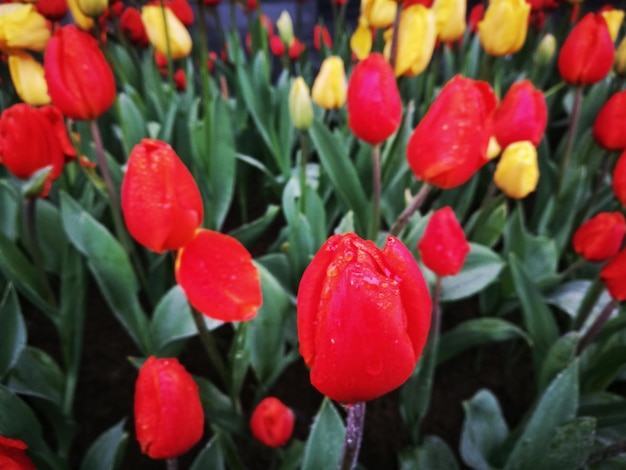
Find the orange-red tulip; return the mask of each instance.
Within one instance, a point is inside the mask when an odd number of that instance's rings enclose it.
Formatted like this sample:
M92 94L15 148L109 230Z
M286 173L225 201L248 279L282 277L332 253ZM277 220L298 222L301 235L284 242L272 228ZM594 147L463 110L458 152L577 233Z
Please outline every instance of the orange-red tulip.
M607 149L612 150L622 150L626 149L626 90L614 93L600 110L595 120L592 131L594 138L598 144Z
M260 402L253 412L250 421L250 428L253 435L260 442L270 447L276 448L284 446L291 436L293 431L295 420L295 416L292 410L275 397L267 397Z
M622 301L626 301L626 276L623 274L626 273L626 249L623 249L603 267L600 273L600 278L605 284L609 293L615 300Z
M460 271L470 250L470 246L465 236L463 229L451 207L447 206L434 212L429 220L422 237L418 244L418 247L422 261L426 267L440 276L455 275Z
M616 255L620 248L626 232L626 221L623 215L618 212L602 212L582 224L574 234L572 241L575 252L579 254L589 261L594 262L600 262L605 261Z
M0 469L7 470L36 470L36 467L26 453L28 446L23 441L2 436L0 436Z

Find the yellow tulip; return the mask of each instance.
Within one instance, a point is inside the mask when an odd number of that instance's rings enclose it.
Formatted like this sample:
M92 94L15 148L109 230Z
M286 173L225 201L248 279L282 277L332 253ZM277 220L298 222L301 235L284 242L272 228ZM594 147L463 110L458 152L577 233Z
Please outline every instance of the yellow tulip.
M97 18L102 15L108 6L108 0L77 0L77 4L81 11L83 13L87 16L93 18Z
M325 109L333 109L340 108L345 103L347 94L347 81L345 73L344 64L341 58L337 56L330 56L323 61L321 65L320 70L313 84L311 96L314 102L319 106Z
M94 26L94 20L88 16L83 13L78 4L78 0L66 0L72 17L75 23L78 28L84 31L90 31Z
M414 76L422 72L430 62L436 41L436 28L435 15L432 10L426 8L422 5L414 5L402 10L399 28L398 41L394 71L396 76ZM390 28L385 34L386 43L384 50L385 57L389 60L391 51L391 43L393 32Z
M0 5L0 50L7 53L15 52L21 49L28 49L36 51L43 51L50 37L50 32L47 27L45 18L36 11L35 7L31 4L8 3Z
M626 36L621 41L615 53L615 57L614 68L615 72L620 76L626 76Z
M365 17L361 16L358 21L358 25L350 39L350 46L352 51L359 60L364 60L370 53L372 46L372 33Z
M398 6L395 0L361 0L361 15L365 17L369 25L375 28L386 28L393 24L396 14Z
M440 41L446 42L458 40L464 33L466 28L466 20L465 22L467 0L435 0L432 9L435 14L436 27L437 31L437 36Z
M157 51L167 57L168 51L166 37L166 27L168 32L171 55L172 59L180 59L189 55L192 47L192 39L187 29L174 14L169 8L165 8L165 23L163 16L163 10L160 6L155 5L151 6L144 6L141 13L146 32L151 43Z
M618 34L624 18L624 11L617 9L610 10L604 11L601 14L606 21L609 31L611 37L614 42L617 38Z
M478 26L479 38L480 42L487 53L493 56L502 56L515 53L520 50L525 41L528 27L528 19L531 7L525 0L492 0L487 9L483 20L479 22Z
M525 197L536 189L539 177L539 171L537 153L536 149L530 141L522 141L513 143L506 147L499 161L494 174L494 181L497 187L510 197L520 199Z
M294 36L293 25L291 17L287 11L283 10L276 22L277 29L280 37L282 40L288 47L292 45L294 41Z
M34 57L24 52L21 52L9 55L8 62L11 78L14 86L19 97L26 103L37 106L49 104L51 100L48 94L46 81L44 75L44 70L42 65L34 59Z
M308 129L311 125L313 121L313 109L309 89L306 83L302 77L297 77L294 81L291 88L289 96L289 108L290 114L293 124L296 129L303 130Z

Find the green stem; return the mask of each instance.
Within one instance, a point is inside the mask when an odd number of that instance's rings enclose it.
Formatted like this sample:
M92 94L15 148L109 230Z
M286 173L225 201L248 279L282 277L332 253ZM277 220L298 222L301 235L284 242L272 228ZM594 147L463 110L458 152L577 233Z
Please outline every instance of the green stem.
M217 371L218 375L224 386L228 387L228 381L226 371L226 367L213 336L209 329L207 327L202 314L192 307L191 308L193 319L198 330L199 336L212 364L214 365Z
M302 213L305 213L306 207L306 199L307 177L307 167L308 153L307 136L306 132L299 132L300 136L300 159L299 163L300 177L300 189L301 193L300 200L300 208Z
M25 199L24 208L24 218L26 234L29 242L32 258L36 268L37 274L45 291L46 299L49 304L56 308L57 304L56 297L52 289L45 271L44 261L40 246L37 232L36 217L36 209L37 197L29 197Z
M423 183L419 191L413 198L409 204L398 217L389 231L389 235L397 236L407 224L413 214L419 209L426 198L432 187L429 183Z
M586 293L576 314L575 320L573 325L574 329L578 330L582 328L591 313L593 308L604 289L604 283L598 278L596 278L589 287Z
M559 171L558 190L559 195L564 190L565 176L576 136L576 132L581 108L583 90L582 86L577 86L575 92L572 113L570 121L570 125L568 131L565 149L561 159Z
M364 425L366 406L366 402L359 402L351 405L347 408L348 416L347 415L346 432L343 447L342 456L339 467L340 470L351 470L355 469L357 465L359 452L362 439Z
M616 310L619 306L620 302L613 298L604 308L600 314L583 337L578 345L577 354L579 355L589 346L608 320L615 309Z
M199 33L201 56L199 67L202 83L203 95L207 98L211 99L211 95L209 83L207 64L209 54L208 51L208 45L206 21L206 15L205 6L203 0L199 0L198 3L199 29ZM205 113L209 111L205 109Z
M168 70L168 81L172 90L174 89L174 74L172 56L171 50L170 35L165 8L166 8L164 0L159 0L162 11L161 11L164 28L166 43L166 50Z
M236 17L236 2L235 0L231 0L229 3L230 23L230 27L232 32L236 32L237 30Z
M380 219L381 187L381 159L380 144L376 144L372 150L372 168L373 190L372 216L370 236L370 239L375 241L377 237L380 224Z
M563 81L560 81L550 88L544 92L544 98L548 99L547 98L559 91L567 85L567 83Z
M399 31L400 23L402 8L402 3L398 3L397 8L396 15L394 19L391 47L390 48L390 57L389 61L393 70L395 71L395 67L398 48L399 36Z

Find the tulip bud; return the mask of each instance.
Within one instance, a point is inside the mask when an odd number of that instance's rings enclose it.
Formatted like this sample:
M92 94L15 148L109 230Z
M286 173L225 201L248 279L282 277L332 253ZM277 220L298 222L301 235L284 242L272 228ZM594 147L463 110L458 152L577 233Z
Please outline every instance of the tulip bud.
M165 8L165 15L160 6L152 6L148 5L143 7L141 11L142 19L149 39L154 48L166 57L168 53L167 38L169 38L170 53L173 60L182 59L190 54L192 46L192 40L188 30L180 21L169 8ZM168 33L166 36L166 27Z
M614 69L617 75L621 77L626 76L626 36L621 41L615 53Z
M116 97L115 79L110 67L98 45L97 41L89 34L78 29L71 24L57 29L53 37L49 42L44 59L44 70L48 88L48 92L53 102L61 111L67 117L80 120L92 120L104 113L113 103Z
M567 37L560 51L558 61L558 69L563 80L573 85L586 85L595 83L603 79L610 72L614 59L614 46L605 19L600 15L588 13L576 24Z
M0 462L1 468L9 470L36 470L36 467L26 453L28 446L23 441L2 436L0 436Z
M343 62L341 58L337 56L330 56L323 61L321 65L320 70L313 84L312 91L312 100L319 106L325 109L336 109L342 107L346 100L347 90L347 82Z
M422 275L412 255L399 239L389 235L382 251L373 242L363 240L353 233L332 236L324 243L302 276L297 295L297 317L300 352L310 371L311 384L323 394L338 402L353 403L374 399L400 386L409 378L422 351L430 327L431 301Z
M440 276L456 275L461 269L470 250L470 246L466 238L463 230L451 207L447 206L434 212L428 222L423 235L419 242L418 247L422 261L426 267Z
M535 56L535 63L539 66L544 66L548 64L552 59L555 53L556 49L556 38L550 33L546 33L543 37L536 51Z
M514 143L505 148L499 161L494 174L494 181L497 187L510 197L517 199L522 199L535 190L539 179L539 170L536 149L530 141L523 141Z
M312 104L309 89L306 83L302 77L297 77L292 84L289 96L289 110L292 121L295 128L301 130L306 130L311 126L314 117Z
M614 43L617 38L618 34L624 18L624 11L616 9L611 9L600 12L601 16L605 19L611 38Z
M93 29L95 23L93 19L83 13L78 4L78 0L67 0L68 6L72 17L76 26L84 31L89 31Z
M123 179L121 189L121 207L128 230L132 237L141 244L151 250L160 253L166 250L176 250L190 241L194 237L196 229L203 223L203 204L199 190L191 174L170 146L158 140L144 139L134 147L128 159L126 172Z
M463 36L466 28L466 24L465 20L467 4L467 0L435 0L432 6L435 16L437 35L437 39L444 42L456 41Z
M68 9L68 4L66 0L39 0L35 3L35 7L38 13L39 13L52 22L57 22L61 20L66 16Z
M372 53L364 60L360 62L355 66L348 85L347 103L348 119L348 124L353 133L359 138L372 145L377 145L383 142L393 134L399 127L402 115L402 104L394 73L391 67L380 53ZM375 121L371 116L376 116Z
M173 78L175 86L178 91L182 92L186 91L187 87L187 81L185 71L182 69L178 69L175 73Z
M542 91L536 89L528 79L513 84L509 89L494 114L495 137L501 147L505 148L512 143L527 140L535 146L539 145L546 129L548 113L546 102Z
M18 50L25 49L40 51L44 50L50 38L50 33L47 27L45 18L35 10L34 6L30 4L10 3L0 4L0 49L5 52L14 52Z
M613 173L612 185L614 193L617 199L621 202L622 206L626 207L626 151L624 151L619 158L614 168Z
M626 249L622 250L603 267L600 273L600 278L604 283L611 297L616 300L622 302L626 300L626 276L623 275L626 271Z
M369 25L375 28L386 28L391 25L394 21L398 7L396 2L393 0L361 0L361 15L365 17Z
M289 47L294 40L294 36L292 20L288 12L283 10L276 22L278 33L283 42Z
M315 24L313 32L313 42L315 50L320 51L323 43L326 48L329 49L332 47L332 39L329 32L327 28L318 24Z
M47 84L45 79L43 66L35 60L33 56L24 52L21 52L9 55L8 63L12 81L18 96L26 103L37 106L45 105L50 103L50 99L47 89Z
M350 48L359 61L365 59L369 54L371 50L373 41L372 32L364 16L360 16L358 22L358 24L350 39Z
M614 93L601 108L596 117L592 130L593 136L597 143L606 149L620 151L626 149L626 90Z
M626 220L622 214L618 212L603 212L598 214L581 225L575 233L572 240L575 252L587 260L593 262L600 262L608 260L617 254L620 248L626 232Z
M197 385L191 376L176 358L168 358L158 359L151 355L140 368L135 387L134 404L135 432L143 453L154 459L168 459L177 457L185 453L201 439L204 429L204 414Z
M270 447L276 448L284 446L291 436L294 427L295 417L293 411L282 403L279 399L272 397L267 397L260 402L253 412L250 421L250 428L254 437L262 443Z
M437 30L435 16L432 10L426 8L422 5L414 5L407 8L403 8L400 19L397 48L394 71L396 76L415 76L422 72L428 65L432 57L437 36ZM393 34L393 29L389 29L385 36L386 41L384 51L385 56L389 61L391 52L391 45Z
M98 18L105 11L108 6L108 0L77 0L78 7L79 7L82 13L89 17L94 18Z
M124 10L120 18L120 28L122 33L134 46L142 48L146 47L150 43L139 10L132 7L126 7Z
M528 26L528 19L531 7L525 0L492 0L489 4L483 19L478 25L479 39L484 49L492 56L502 56L515 53L521 49L525 42Z
M178 251L175 266L175 279L185 293L191 305L201 313L211 318L224 321L246 321L254 319L262 302L262 296L258 270L253 263L250 253L234 237L208 230L202 229L197 231L195 237Z
M472 177L477 170L488 162L487 153L490 139L493 135L493 113L496 107L496 97L488 83L474 80L456 75L445 85L411 135L407 148L407 158L409 165L417 178L441 188L448 189L463 184Z

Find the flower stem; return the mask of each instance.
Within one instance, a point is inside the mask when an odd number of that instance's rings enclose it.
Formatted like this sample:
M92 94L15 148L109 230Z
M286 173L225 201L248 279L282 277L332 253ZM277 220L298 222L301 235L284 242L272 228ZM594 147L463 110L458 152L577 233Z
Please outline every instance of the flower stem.
M174 457L166 460L166 469L169 470L178 470L178 462L177 458Z
M578 86L575 91L573 106L565 149L560 162L558 186L558 193L561 194L564 188L565 179L565 175L569 161L576 135L577 128L582 100L582 94L583 90L582 86Z
M373 185L372 220L371 222L370 239L374 241L376 240L380 224L380 214L381 192L381 157L380 144L376 144L372 150L372 175Z
M358 402L348 408L348 412L346 428L346 433L343 447L342 456L339 467L340 470L351 470L356 468L363 432L366 406L366 402Z
M217 345L213 336L209 329L207 327L202 314L192 307L191 310L194 321L198 330L199 336L208 355L210 360L216 369L220 379L225 386L228 386L228 383L225 364L219 352Z
M397 7L396 15L394 20L392 36L392 40L390 50L390 57L389 61L392 68L395 71L396 60L398 51L399 33L400 22L402 9L402 3L399 3Z
M305 214L306 204L306 187L307 177L306 170L307 166L308 154L307 137L306 132L300 132L300 159L299 163L300 177L300 189L301 193L300 200L300 211Z
M172 57L171 48L170 35L165 8L166 8L164 0L159 0L160 6L162 10L162 17L164 28L166 43L167 66L168 72L168 80L171 88L174 89L174 81L173 77L174 75Z
M594 339L608 320L615 309L616 310L619 306L620 302L613 298L605 307L586 333L582 338L578 346L577 353L579 355L583 352L585 348L589 346Z
M398 217L389 231L389 235L397 236L407 224L413 214L419 209L426 198L432 187L429 183L423 183L419 191L413 198L409 204Z

